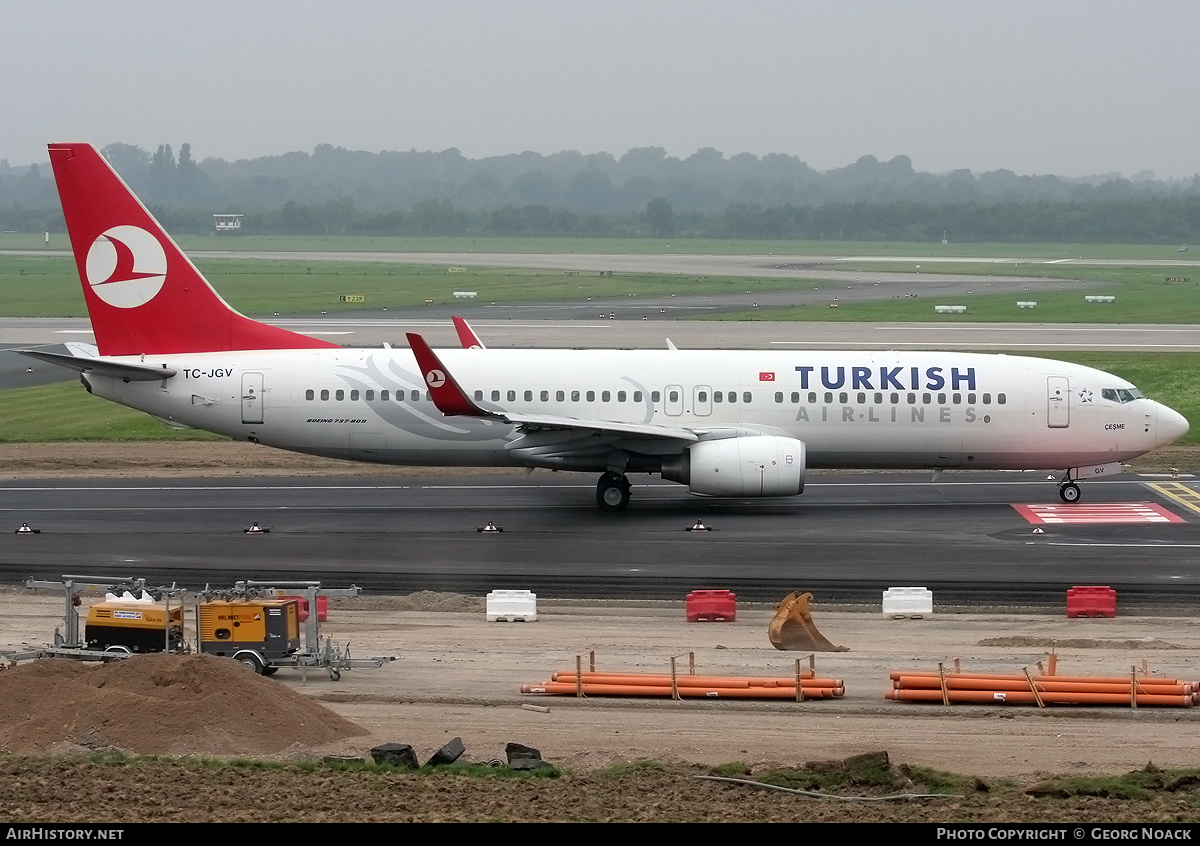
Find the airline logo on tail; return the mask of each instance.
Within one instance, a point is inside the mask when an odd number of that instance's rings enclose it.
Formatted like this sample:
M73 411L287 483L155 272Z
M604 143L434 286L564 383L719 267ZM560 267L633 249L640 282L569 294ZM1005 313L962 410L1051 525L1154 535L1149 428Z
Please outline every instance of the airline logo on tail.
M153 235L142 228L130 225L120 225L109 229L95 239L88 252L85 265L87 280L93 292L109 305L121 308L136 308L149 302L160 292L166 280L167 258L163 247Z

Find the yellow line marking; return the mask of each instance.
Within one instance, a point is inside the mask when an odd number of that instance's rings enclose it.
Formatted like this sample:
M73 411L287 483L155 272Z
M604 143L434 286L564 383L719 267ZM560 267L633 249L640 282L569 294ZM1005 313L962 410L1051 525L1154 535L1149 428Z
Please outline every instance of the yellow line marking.
M1200 493L1182 482L1165 482L1163 483L1147 483L1147 487L1151 488L1164 497L1200 515Z

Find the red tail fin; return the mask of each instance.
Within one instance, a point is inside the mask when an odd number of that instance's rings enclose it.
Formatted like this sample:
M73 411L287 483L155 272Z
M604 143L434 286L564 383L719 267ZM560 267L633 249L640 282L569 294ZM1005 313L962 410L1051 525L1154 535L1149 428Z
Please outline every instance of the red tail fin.
M87 144L51 144L49 154L100 355L156 354L261 349L325 348L337 345L251 320L235 311L221 298L95 148Z

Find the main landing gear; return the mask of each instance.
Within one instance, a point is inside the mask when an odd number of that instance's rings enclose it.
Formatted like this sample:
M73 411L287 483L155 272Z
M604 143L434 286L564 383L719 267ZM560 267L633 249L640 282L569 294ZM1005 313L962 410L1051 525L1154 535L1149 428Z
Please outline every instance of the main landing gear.
M620 511L626 508L629 502L631 486L625 475L606 471L600 478L597 484L596 497L598 505L602 510L611 512Z
M1081 497L1081 490L1078 484L1071 479L1069 470L1059 484L1059 497L1066 503L1073 503L1078 502Z

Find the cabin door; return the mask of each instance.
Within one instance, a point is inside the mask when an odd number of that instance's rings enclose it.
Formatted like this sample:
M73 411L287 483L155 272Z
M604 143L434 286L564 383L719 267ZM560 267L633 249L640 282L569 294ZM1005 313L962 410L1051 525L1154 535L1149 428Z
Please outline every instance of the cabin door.
M263 413L263 373L247 372L242 374L242 387L241 406L242 422L249 424L260 424L264 422Z
M1068 377L1050 376L1047 379L1048 404L1047 411L1047 424L1049 428L1065 428L1069 427L1070 407L1070 389Z

